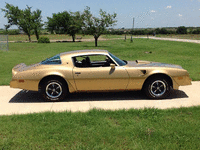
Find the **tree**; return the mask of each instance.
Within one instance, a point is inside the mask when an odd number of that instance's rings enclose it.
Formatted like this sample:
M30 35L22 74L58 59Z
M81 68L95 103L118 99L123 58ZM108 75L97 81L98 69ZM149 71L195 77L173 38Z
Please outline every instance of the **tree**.
M3 17L7 17L8 21L8 25L7 26L9 27L13 25L17 25L19 29L22 29L28 36L30 42L31 40L30 34L31 36L31 30L33 30L34 29L37 39L39 38L38 30L44 25L41 22L41 11L39 10L37 10L33 12L31 12L31 7L27 6L28 7L23 10L19 9L18 6L14 6L10 4L6 3L5 9L1 9L4 13L5 11L5 16Z
M4 25L6 30L6 33L10 27L10 25Z
M68 34L72 36L72 39L74 43L75 41L75 36L81 29L83 25L83 15L80 15L82 14L78 11L76 12L70 12L69 29L67 32Z
M97 48L97 42L99 37L102 33L106 31L106 27L107 28L114 25L115 22L118 22L114 19L116 18L116 13L115 13L111 15L112 14L107 14L106 12L101 9L100 8L99 14L100 12L100 18L96 17L93 16L90 11L90 7L86 7L86 10L85 8L83 15L84 13L84 26L87 32L93 35L95 40L95 45Z
M33 11L33 29L36 36L37 40L39 39L39 33L44 24L40 23L42 22L42 18L41 13L42 11L38 9L35 11Z
M17 21L16 25L18 25L21 30L22 28L24 32L28 35L29 41L30 43L31 41L31 36L30 38L31 34L31 30L33 29L33 25L31 13L31 7L26 6L28 7L24 10L20 10L20 12L21 12L19 17L17 17Z
M60 13L54 14L53 15L51 19L51 17L47 17L48 21L46 22L48 31L51 31L52 34L54 30L55 31L58 33L64 33L68 34L73 37L72 38L73 42L75 42L75 35L80 31L82 26L83 26L83 16L79 11L75 12L69 12L65 11Z
M52 34L54 30L55 31L59 33L67 33L67 32L69 28L70 22L69 23L70 18L70 14L66 11L62 12L60 14L60 12L56 14L55 12L52 17L51 19L51 17L47 17L48 21L46 23L48 32L49 31L51 31Z
M178 27L176 32L179 34L187 34L187 28L185 26L181 26L179 27Z

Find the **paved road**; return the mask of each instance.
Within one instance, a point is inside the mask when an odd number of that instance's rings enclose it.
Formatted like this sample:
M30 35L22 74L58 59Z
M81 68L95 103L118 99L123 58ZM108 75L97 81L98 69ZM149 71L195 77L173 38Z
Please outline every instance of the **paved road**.
M173 38L162 38L151 36L148 37L150 39L161 40L173 41L184 42L196 43L200 44L200 40L183 39ZM70 39L61 39L57 40L50 40L50 42L72 42L72 40ZM110 37L110 39L102 38L101 37L97 40L100 41L110 40L117 39L125 39L123 38L115 38L111 39ZM94 38L90 38L92 39L87 39L75 40L79 42L80 41L94 41ZM146 37L148 36L140 36L136 37L132 37L135 38L148 38ZM8 41L11 43L17 42L15 41ZM130 36L128 36L126 37L130 39ZM29 42L27 41L20 41L23 42ZM36 41L31 41L34 42L38 42Z
M0 86L0 115L22 114L39 112L50 111L70 111L74 112L79 111L85 112L93 108L104 109L109 109L113 110L120 109L128 109L133 108L137 109L142 108L159 108L163 109L170 108L187 107L200 105L200 97L199 92L200 86L200 82L196 81L191 83L193 84L189 86L184 86L180 87L180 90L176 90L172 92L171 96L167 99L159 100L148 100L140 91L136 92L132 92L98 93L83 93L71 94L67 99L62 102L44 102L38 93L39 92L28 91L28 92L18 89L12 89L8 86Z
M156 37L152 36L146 37L148 36L139 36L137 37L132 37L135 38L147 38L157 40L162 40L171 41L184 42L195 43L200 44L200 40L186 39L171 38ZM123 38L118 38L121 39L125 39ZM129 39L131 38L129 37L128 37Z
M200 44L200 40L197 40L185 39L171 38L165 38L153 37L149 37L150 39L161 40L175 41L181 42L185 42L196 43ZM147 38L146 36L145 38Z

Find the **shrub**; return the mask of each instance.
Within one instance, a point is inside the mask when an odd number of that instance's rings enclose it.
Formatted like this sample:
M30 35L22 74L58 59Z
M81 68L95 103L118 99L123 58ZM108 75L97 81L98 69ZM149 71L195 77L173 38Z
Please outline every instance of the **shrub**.
M145 34L146 30L143 30L139 29L134 31L134 35L145 35L146 33Z
M192 31L192 34L200 34L200 29L195 29L197 30Z
M48 37L41 37L38 39L38 43L50 43L50 41Z
M160 33L161 34L168 34L168 32L166 28L161 28Z
M160 30L162 29L159 28L157 28L153 31L157 34L160 34Z
M176 32L179 34L187 34L187 28L185 26L181 26L179 27L178 27Z
M12 29L14 30L9 30L5 31L7 30L3 30L2 29L1 34L8 35L6 34L11 35L16 35L20 34L20 30L16 29Z

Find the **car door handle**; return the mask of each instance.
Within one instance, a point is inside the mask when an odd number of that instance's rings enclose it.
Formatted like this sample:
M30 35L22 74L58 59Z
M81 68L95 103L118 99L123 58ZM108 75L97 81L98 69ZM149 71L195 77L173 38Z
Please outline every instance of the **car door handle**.
M75 74L81 74L81 72L75 72Z

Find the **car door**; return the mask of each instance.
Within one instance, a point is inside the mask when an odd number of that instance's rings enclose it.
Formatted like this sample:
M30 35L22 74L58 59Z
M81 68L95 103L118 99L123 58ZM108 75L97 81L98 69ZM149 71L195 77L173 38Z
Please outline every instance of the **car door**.
M103 61L105 60L98 60L96 61L92 60L91 56L90 55L91 61L91 66L84 67L80 67L74 66L73 71L73 75L77 90L78 91L96 91L115 90L122 90L126 89L128 84L129 78L129 76L126 70L123 66L115 66L113 69L112 67L103 65Z

